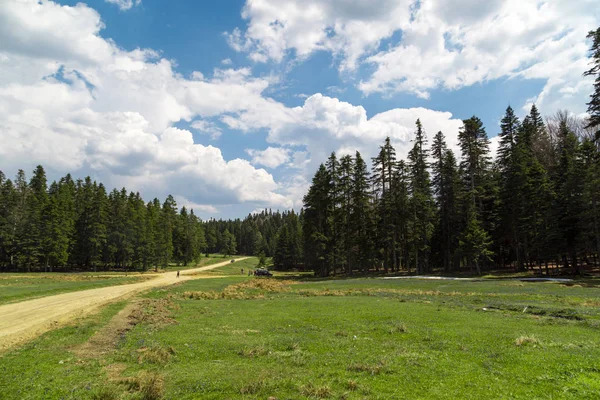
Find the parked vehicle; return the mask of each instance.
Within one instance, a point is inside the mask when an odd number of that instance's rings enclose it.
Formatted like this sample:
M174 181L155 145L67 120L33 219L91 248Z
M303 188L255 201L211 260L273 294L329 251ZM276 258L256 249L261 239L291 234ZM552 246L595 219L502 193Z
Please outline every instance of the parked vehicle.
M254 271L254 273L255 276L267 276L269 277L274 275L269 271L268 270L263 268L260 268Z

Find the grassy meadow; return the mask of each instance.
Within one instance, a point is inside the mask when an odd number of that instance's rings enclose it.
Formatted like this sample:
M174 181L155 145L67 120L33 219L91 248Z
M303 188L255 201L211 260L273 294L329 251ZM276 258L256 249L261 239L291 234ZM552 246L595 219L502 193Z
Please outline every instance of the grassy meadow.
M128 276L121 274L116 275L99 273L72 274L64 273L43 273L17 274L8 273L4 274L0 274L0 304L4 304L75 291L99 288L109 286L126 284L140 282L151 277L138 274L128 274Z
M225 277L193 280L147 293L131 308L125 331L119 310L126 306L122 303L109 306L102 313L46 335L0 357L0 393L7 399L362 399L599 399L600 395L600 282L592 280L570 284L494 280L472 281L392 280L358 278L320 281L287 277L265 279L239 275L241 265L256 265L255 258L216 269L215 273ZM97 345L96 336L104 337L104 346Z
M154 269L143 272L132 271L128 272L105 271L74 273L8 273L0 274L0 305L15 302L70 292L140 282L153 277ZM158 271L160 272L182 270L212 265L231 259L219 254L212 254L208 257L203 257L199 262L185 267L173 265ZM236 271L240 272L238 267L233 267L230 272ZM256 260L248 264L256 265Z

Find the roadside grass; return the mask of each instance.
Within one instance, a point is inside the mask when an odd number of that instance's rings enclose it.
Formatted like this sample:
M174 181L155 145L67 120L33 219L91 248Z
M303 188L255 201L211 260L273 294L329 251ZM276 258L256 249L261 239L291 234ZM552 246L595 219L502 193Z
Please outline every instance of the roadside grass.
M69 327L51 333L0 358L0 391L8 399L256 399L389 399L398 398L433 399L546 399L600 399L600 310L598 306L600 287L550 283L353 279L318 281L291 281L288 277L266 279L232 275L223 278L190 280L168 288L154 290L145 295L135 323L120 337L113 349L80 364L73 350L77 343L83 343L118 310L110 305L102 315L76 325L87 329Z
M99 313L78 321L69 326L46 333L39 338L17 349L1 355L0 360L0 398L5 399L21 399L25 400L44 399L91 399L93 393L102 391L101 387L105 381L102 366L103 360L99 358L95 359L81 359L71 351L75 347L85 343L98 329L107 324L109 320L125 306L125 302L119 302L107 306ZM107 387L106 394L111 388Z
M0 274L0 304L4 304L63 293L111 286L127 284L140 282L151 278L151 276L135 274L129 276L98 274L92 275L61 273L42 273L40 274Z
M165 268L159 268L159 272L171 271L191 269L211 265L227 261L231 259L236 259L244 256L226 256L222 254L209 254L209 257L203 256L198 263L191 263L186 266L174 264L170 264Z
M257 266L258 262L258 257L251 257L244 260L235 261L234 263L228 263L227 265L219 267L209 270L200 272L194 275L201 275L234 276L236 275L241 276L247 276L249 270L255 270ZM226 259L219 259L219 262L230 260L231 258ZM241 270L243 269L243 275Z

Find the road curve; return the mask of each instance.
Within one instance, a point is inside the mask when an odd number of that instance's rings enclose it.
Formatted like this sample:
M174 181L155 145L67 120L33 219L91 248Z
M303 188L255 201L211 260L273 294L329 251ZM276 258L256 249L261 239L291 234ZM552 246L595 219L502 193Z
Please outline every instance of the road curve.
M27 342L45 332L60 326L74 318L83 316L95 311L107 303L134 295L142 291L157 287L166 286L194 278L189 275L230 264L229 260L224 262L202 267L181 271L179 279L176 272L168 272L159 274L156 278L138 283L105 287L101 288L72 292L51 296L0 306L0 352L3 352L13 346ZM236 259L238 261L246 259L248 257Z

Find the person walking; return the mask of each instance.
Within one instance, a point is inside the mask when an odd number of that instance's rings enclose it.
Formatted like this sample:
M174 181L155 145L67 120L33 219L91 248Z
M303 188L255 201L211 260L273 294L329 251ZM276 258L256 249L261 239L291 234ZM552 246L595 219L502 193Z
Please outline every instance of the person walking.
M178 269L177 273L177 277L178 279L180 275L180 271Z

